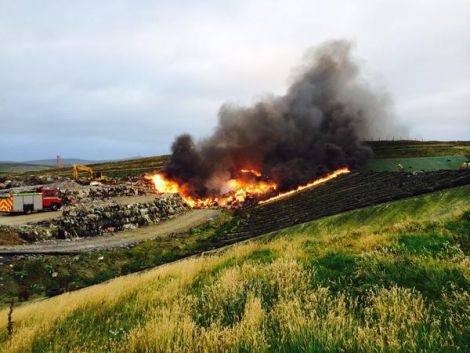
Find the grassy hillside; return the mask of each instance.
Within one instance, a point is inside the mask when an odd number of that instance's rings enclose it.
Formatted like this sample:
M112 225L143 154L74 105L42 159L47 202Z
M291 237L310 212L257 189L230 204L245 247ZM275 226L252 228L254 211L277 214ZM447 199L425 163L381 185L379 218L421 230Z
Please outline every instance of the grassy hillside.
M448 142L442 141L428 141L424 142L418 141L374 141L368 143L372 148L374 152L374 158L369 160L365 168L366 170L379 171L397 171L397 165L401 164L406 171L429 171L445 169L459 169L462 165L470 156L470 142L466 141L452 141Z
M470 155L470 141L414 141L403 140L401 141L372 141L368 143L374 151L376 158L403 158L422 157L445 156L461 156Z
M461 168L462 164L468 160L465 156L442 156L438 157L424 157L402 158L390 158L376 159L378 158L370 159L367 163L366 170L375 171L398 171L398 164L402 165L405 171L432 171L446 169L457 169Z
M470 141L451 141L447 142L439 141L372 141L367 142L374 151L375 157L365 169L378 171L387 170L395 170L398 162L407 167L411 166L413 170L420 170L457 169L470 153ZM126 160L91 164L97 171L102 171L109 176L133 176L160 169L168 159L168 155L161 156L138 158ZM4 170L5 172L14 173L26 172L29 174L52 174L69 176L73 175L71 167L60 169L56 169L40 170L29 167L25 169ZM424 157L441 157L432 159L420 159Z
M0 173L21 173L31 171L43 171L51 169L51 167L44 165L29 164L23 163L22 163L0 162Z
M470 312L470 268L468 260L470 225L470 186L464 186L336 215L267 235L255 241L237 245L213 254L181 261L139 274L119 278L109 282L48 300L20 306L13 311L14 331L12 338L6 338L7 308L0 312L0 343L5 351L14 352L32 351L37 352L220 352L224 351L241 352L343 351L350 352L461 352L470 350L470 331L468 327Z
M168 158L167 154L162 156L148 157L125 160L107 162L92 164L88 164L91 166L97 171L101 171L106 175L112 177L131 176L140 175L150 171L158 170L164 165ZM72 177L72 166L60 169L51 169L46 171L27 173L30 174L38 174L45 175L49 174L67 176Z

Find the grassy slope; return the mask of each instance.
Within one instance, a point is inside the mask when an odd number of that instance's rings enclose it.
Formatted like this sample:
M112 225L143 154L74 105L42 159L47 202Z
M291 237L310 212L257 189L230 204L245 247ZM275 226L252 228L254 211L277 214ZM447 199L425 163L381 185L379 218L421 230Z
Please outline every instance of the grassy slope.
M158 237L152 240L148 240L128 248L119 248L80 254L79 256L69 255L60 256L52 255L26 256L21 258L7 256L0 260L0 303L9 303L12 299L31 300L42 298L47 290L60 288L69 291L103 282L110 279L166 263L220 246L216 237L215 233L236 225L237 218L233 218L232 214L228 212L222 212L218 218L203 225L192 228L190 233L177 234L171 237ZM0 234L6 244L15 242L15 234L10 234L0 228ZM52 273L57 273L53 278Z
M159 170L164 164L168 158L167 154L162 156L148 157L133 159L100 163L94 164L89 164L97 171L101 171L106 175L112 177L131 176L140 175L150 171ZM32 171L24 174L39 175L59 175L72 177L72 167L65 167L67 168L55 169L57 168L41 171ZM81 174L85 176L86 172Z
M0 162L0 173L19 173L31 171L43 171L51 169L51 167L44 165L22 164L24 163L14 163Z
M396 171L399 163L408 171L418 171L422 170L429 171L444 169L459 169L470 154L470 142L460 141L451 142L429 141L425 142L413 141L375 141L368 144L373 148L375 156L373 159L369 160L365 169L376 171Z
M461 156L470 155L470 141L427 141L423 142L419 141L404 141L373 141L368 143L374 151L376 158L404 158L421 157L444 156Z
M397 167L400 163L406 171L430 171L446 169L459 169L467 159L465 156L441 156L439 157L421 157L399 158L385 158L381 159L375 158L368 161L365 169L375 171L397 171L398 167Z
M122 277L109 282L48 300L21 306L14 310L15 333L8 342L5 333L7 310L0 311L0 337L6 351L62 352L87 351L185 352L190 351L364 351L388 352L403 351L468 351L470 339L468 320L470 313L470 276L469 261L458 244L467 244L470 231L470 186L465 186L328 217L271 234L254 241L236 245L215 254L186 260L139 274Z
M374 170L396 170L397 163L401 163L405 166L411 165L416 170L434 170L442 168L446 168L454 169L459 167L463 161L465 155L470 155L470 142L466 141L452 141L448 142L436 141L429 141L425 142L415 141L376 141L367 143L374 149L375 158L367 168ZM127 160L93 164L95 170L104 172L107 176L133 176L160 169L168 159L168 155L163 156L147 157ZM72 170L69 166L69 168L27 172L29 174L50 174L72 176ZM442 157L435 159L426 159L421 161L421 157ZM447 163L447 159L451 159L451 164ZM400 159L398 162L392 159Z

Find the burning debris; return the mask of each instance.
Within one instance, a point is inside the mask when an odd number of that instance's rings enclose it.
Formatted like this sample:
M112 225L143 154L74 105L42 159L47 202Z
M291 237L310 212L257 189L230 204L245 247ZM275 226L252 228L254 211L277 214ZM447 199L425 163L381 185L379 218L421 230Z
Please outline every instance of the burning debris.
M341 175L344 174L350 173L350 172L349 168L341 168L325 176L312 181L308 184L299 186L295 189L285 192L279 194L275 196L269 198L265 200L260 200L259 204L261 204L276 200L286 197L292 194L305 189L324 183Z
M157 174L150 177L157 191L163 193L179 193L187 204L192 207L207 207L214 206L231 207L235 205L241 205L247 203L253 202L260 197L268 195L272 193L278 188L274 182L262 180L262 176L259 172L251 170L247 171L240 171L240 177L228 180L223 194L217 196L199 197L194 197L186 192L183 186L174 181L167 179L163 174ZM249 174L252 176L246 176L243 174Z
M226 183L230 190L223 195L217 197L195 198L185 193L183 188L175 182L167 179L161 174L157 174L150 177L157 191L161 193L176 193L180 194L185 202L191 207L207 207L214 206L229 207L257 203L261 204L279 199L290 195L297 192L326 182L343 174L350 173L349 168L341 168L327 175L312 181L305 185L301 185L292 190L275 194L278 186L274 183L261 181L245 182L241 179L231 179ZM260 177L262 176L259 172L249 171L254 175Z
M359 67L350 57L351 44L346 41L327 42L308 54L308 60L284 95L265 98L251 107L242 107L224 103L219 112L219 124L212 136L197 143L188 134L177 137L172 146L172 156L162 172L152 177L157 190L163 192L179 192L191 206L228 205L249 200L254 197L257 201L296 189L300 186L316 183L315 179L326 175L330 178L363 166L372 153L371 149L361 141L376 136L383 136L384 131L389 133L392 125L384 95L372 92L359 75Z

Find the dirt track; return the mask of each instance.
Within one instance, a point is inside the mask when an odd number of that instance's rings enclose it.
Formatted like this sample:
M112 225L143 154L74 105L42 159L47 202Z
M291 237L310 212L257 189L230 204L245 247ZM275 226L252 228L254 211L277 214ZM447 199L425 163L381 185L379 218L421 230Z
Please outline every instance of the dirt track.
M23 224L30 223L38 222L48 220L55 218L61 217L62 213L61 211L54 212L52 211L46 211L42 212L33 213L28 215L16 215L0 214L0 225L14 226L18 226ZM102 202L96 203L94 205L104 204L108 204L114 201L119 204L127 204L147 202L152 201L157 196L153 195L144 195L142 196L126 196L111 198Z
M213 209L201 209L199 210L192 210L184 214L155 225L151 225L133 230L125 231L117 233L111 236L91 238L85 238L74 241L55 241L51 242L14 246L0 246L0 255L45 254L57 255L62 254L71 254L96 250L107 249L128 246L142 241L185 231L191 228L201 224L217 216L220 211Z

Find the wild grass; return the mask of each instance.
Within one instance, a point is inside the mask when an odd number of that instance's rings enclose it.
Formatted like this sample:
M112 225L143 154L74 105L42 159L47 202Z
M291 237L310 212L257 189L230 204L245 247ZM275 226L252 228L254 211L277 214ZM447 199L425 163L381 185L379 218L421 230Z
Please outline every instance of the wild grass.
M181 261L46 300L19 306L13 311L14 331L11 339L6 336L7 309L0 312L0 347L7 352L375 352L464 352L470 350L470 282L469 259L460 246L461 238L470 233L470 186L372 207L322 219L285 230L211 254Z
M233 217L231 213L223 210L218 217L202 225L192 228L189 233L184 233L148 240L128 248L118 248L74 255L55 256L51 255L8 257L0 258L0 305L6 305L12 300L29 300L43 297L46 291L57 288L67 291L74 290L99 283L113 278L146 269L211 249L217 245L216 233L236 224L237 217ZM0 236L4 235L0 226Z
M376 158L402 158L425 157L448 156L455 156L459 155L463 156L470 155L470 141L424 141L402 140L398 140L396 141L370 141L366 143L373 149Z
M411 172L425 171L446 170L454 170L462 167L463 163L467 161L467 157L463 156L457 156L454 155L450 156L443 156L403 158L376 158L368 160L368 161L364 169L372 171L397 171L399 163L402 166L404 171Z

